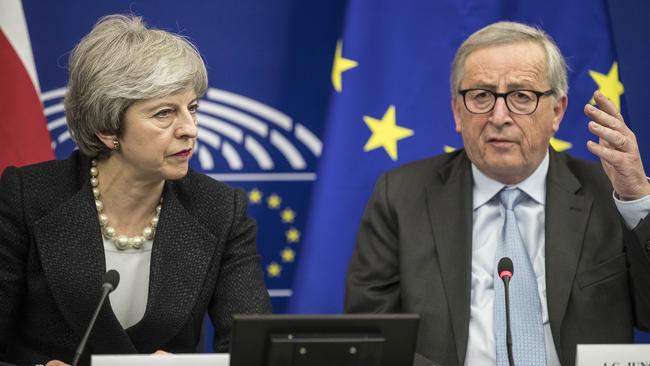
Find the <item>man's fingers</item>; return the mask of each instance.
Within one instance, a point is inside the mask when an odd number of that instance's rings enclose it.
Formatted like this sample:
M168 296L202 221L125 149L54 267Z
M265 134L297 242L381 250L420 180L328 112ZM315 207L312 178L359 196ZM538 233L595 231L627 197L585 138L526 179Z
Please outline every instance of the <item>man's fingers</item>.
M592 153L597 156L604 161L614 166L619 166L617 165L623 157L622 152L612 148L608 148L604 146L593 141L587 141L587 149Z
M602 111L616 118L621 121L623 120L621 115L616 108L617 107L598 90L594 92L593 97L596 102Z
M584 108L584 113L595 122L606 127L622 132L628 130L624 122L618 118L609 114L604 111L597 108L587 103Z
M588 125L589 131L607 143L605 147L610 147L622 151L628 151L632 148L629 140L623 133L601 125L591 120Z

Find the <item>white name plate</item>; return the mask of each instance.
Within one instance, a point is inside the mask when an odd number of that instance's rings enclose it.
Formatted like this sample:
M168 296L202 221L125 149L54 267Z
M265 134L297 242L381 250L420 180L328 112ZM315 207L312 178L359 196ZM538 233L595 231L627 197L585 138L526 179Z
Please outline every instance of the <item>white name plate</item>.
M577 344L576 362L576 366L650 366L650 344Z
M91 355L91 365L94 366L185 366L189 365L196 366L229 366L229 354L182 354L160 355Z

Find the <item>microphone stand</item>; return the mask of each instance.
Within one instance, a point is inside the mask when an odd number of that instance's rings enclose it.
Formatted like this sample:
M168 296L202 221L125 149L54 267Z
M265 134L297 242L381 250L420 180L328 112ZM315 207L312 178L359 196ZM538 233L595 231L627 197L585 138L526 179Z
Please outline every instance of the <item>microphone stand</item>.
M509 300L509 286L510 276L503 276L504 288L505 300L506 322L506 341L508 358L510 366L515 366L512 351L512 342L510 321Z
M77 366L79 360L87 342L91 331L95 323L99 313L109 293L113 291L117 286L119 282L119 273L114 270L109 270L104 276L103 280L102 289L102 293L101 298L89 323L85 333L81 340L80 344L76 350L74 358L72 362L71 366Z

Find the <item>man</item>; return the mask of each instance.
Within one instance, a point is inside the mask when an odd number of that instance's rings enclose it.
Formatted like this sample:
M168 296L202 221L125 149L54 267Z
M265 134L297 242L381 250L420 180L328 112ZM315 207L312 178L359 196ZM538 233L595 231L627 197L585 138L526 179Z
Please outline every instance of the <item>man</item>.
M644 171L636 139L610 101L597 91L593 96L600 109L585 105L585 114L592 120L587 127L600 141L588 143L587 148L601 159L602 164L578 160L549 148L549 140L558 129L568 103L566 65L558 48L545 32L519 23L503 22L490 25L469 37L458 50L452 68L452 106L456 129L462 136L465 149L403 166L381 177L369 202L360 227L356 249L350 264L346 289L346 311L380 313L408 312L421 314L415 364L470 365L508 364L508 354L505 339L504 285L496 273L500 257L513 257L514 271L510 285L510 304L514 362L518 365L573 365L577 343L632 343L634 326L647 330L650 326L650 224L646 217L650 211L650 185Z

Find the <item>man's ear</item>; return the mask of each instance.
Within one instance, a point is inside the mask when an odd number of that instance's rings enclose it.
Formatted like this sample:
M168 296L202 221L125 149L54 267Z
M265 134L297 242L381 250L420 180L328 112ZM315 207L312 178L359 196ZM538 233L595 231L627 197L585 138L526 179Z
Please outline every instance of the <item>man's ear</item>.
M554 107L553 131L556 132L559 130L560 124L567 109L568 103L568 98L566 95L556 100L556 104Z
M460 110L461 106L459 101L457 97L452 97L451 100L452 111L455 123L455 129L457 133L461 133L462 131L462 127L460 115Z
M114 148L114 141L117 141L117 135L113 133L101 132L99 132L95 134L109 150L113 150Z

